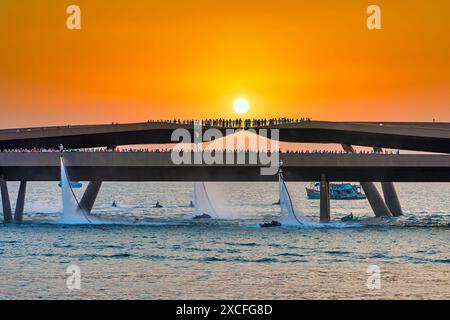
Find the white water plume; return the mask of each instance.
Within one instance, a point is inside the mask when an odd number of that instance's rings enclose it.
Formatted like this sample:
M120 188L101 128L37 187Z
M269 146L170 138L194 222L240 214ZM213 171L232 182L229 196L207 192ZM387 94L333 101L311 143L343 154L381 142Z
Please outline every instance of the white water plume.
M214 218L218 218L223 219L229 216L226 212L228 212L223 196L224 192L223 191L222 184L218 183L210 182L194 182L194 198L195 214L198 215L207 214Z
M284 179L282 170L280 168L279 175L279 194L281 213L281 224L285 226L302 226L306 223L305 215L300 212L296 212L293 205L292 200L286 186Z
M91 223L82 210L83 210L80 206L70 185L70 180L68 176L67 170L65 166L64 159L62 156L60 159L61 189L62 197L62 207L63 207L61 219L57 222L64 224L84 224Z

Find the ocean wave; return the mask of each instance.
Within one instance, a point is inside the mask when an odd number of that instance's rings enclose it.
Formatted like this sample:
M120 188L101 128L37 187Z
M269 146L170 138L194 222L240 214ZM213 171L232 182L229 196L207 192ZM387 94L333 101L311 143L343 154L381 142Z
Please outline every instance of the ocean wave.
M200 259L200 261L207 262L229 262L250 263L273 263L278 262L278 259L274 258L266 258L252 259L248 259L240 257L233 258L219 257L213 256L211 257L207 257Z
M283 252L285 253L280 253L275 255L275 256L286 257L303 257L306 255L302 254L295 253Z
M352 253L348 251L332 250L328 250L326 251L322 251L325 253L331 255L347 255Z
M232 246L247 246L251 247L258 246L260 245L254 242L247 243L231 242L227 242L224 244Z

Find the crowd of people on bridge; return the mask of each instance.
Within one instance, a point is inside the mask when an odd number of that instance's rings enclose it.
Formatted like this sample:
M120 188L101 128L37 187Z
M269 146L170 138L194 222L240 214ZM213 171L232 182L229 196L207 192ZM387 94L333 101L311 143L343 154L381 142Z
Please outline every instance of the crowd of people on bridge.
M210 118L194 120L196 119L184 120L175 118L170 120L147 120L147 124L162 123L167 124L190 125L198 124L204 126L210 126L230 128L246 128L266 126L273 126L285 124L308 122L313 121L308 117L293 118L283 117L279 117L277 118L260 118L244 119L240 118L230 119L220 118L216 119ZM68 124L63 126L41 127L35 128L2 129L3 133L13 132L17 133L22 132L30 132L38 130L43 131L62 129L78 129L82 127L87 127L87 125L72 125ZM112 121L109 125L120 125L121 123Z
M266 126L273 126L285 124L295 123L310 122L311 118L303 117L297 119L291 118L283 117L281 118L268 118L270 119L262 118L244 119L240 118L232 119L213 119L209 118L200 120L183 120L179 119L167 120L148 121L148 123L164 123L186 125L191 125L196 124L204 126L209 126L231 128L246 128Z
M184 149L162 148L146 148L138 147L134 148L130 147L124 148L94 148L72 149L64 149L61 145L57 148L36 148L26 149L22 148L20 149L6 149L0 150L3 153L49 153L53 152L58 153L63 151L68 152L105 153L109 152L126 153L169 153L173 151L180 152L186 152L190 150ZM358 154L362 155L385 154L400 154L399 150L395 151L391 150L378 151L372 150L357 150L353 152L349 152L341 150L325 150L315 149L311 150L295 149L279 149L278 152L284 154ZM258 150L252 149L219 149L209 148L205 147L203 152L213 153L217 152L246 153L254 153L263 152L268 153L275 152L265 149Z

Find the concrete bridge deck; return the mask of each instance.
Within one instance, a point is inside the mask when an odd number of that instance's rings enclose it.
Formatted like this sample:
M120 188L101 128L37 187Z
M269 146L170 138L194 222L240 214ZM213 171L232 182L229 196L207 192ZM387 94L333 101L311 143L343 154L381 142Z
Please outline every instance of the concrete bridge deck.
M344 149L352 150L355 145L372 147L376 150L387 148L444 153L440 154L398 155L382 154L281 154L286 181L321 181L320 210L321 221L330 222L330 199L328 190L330 181L359 181L376 216L402 216L401 206L392 182L450 182L450 144L450 123L433 123L403 122L391 123L369 122L328 122L311 121L253 128L256 132L261 129L278 129L279 136L271 136L269 131L269 138L287 142L310 143L340 143ZM70 178L79 181L90 181L79 206L86 212L91 211L103 181L277 181L277 175L261 175L261 168L267 165L247 161L243 164L211 165L202 164L176 165L172 162L170 153L69 152L63 154ZM171 137L174 130L179 128L188 129L193 137L194 125L148 122L144 123L28 128L0 130L0 150L11 149L56 148L61 144L70 149L126 145L171 143ZM60 181L60 153L20 152L0 152L0 184L4 221L22 221L27 181ZM21 181L13 220L8 190L7 181ZM373 181L382 182L384 200L374 185ZM215 127L224 134L228 134L229 128ZM277 167L279 159L272 159ZM203 127L204 130L214 127Z
M71 179L79 181L277 181L277 175L265 176L260 174L261 164L211 165L176 165L172 163L170 153L157 153L135 152L130 153L110 152L69 152L64 154L65 160ZM450 182L450 155L345 154L281 154L280 157L283 161L286 181L319 181L323 173L331 181L339 181L430 182ZM60 181L60 172L59 153L0 153L0 175L7 181Z
M255 128L253 129L279 129L279 140L290 142L319 143L333 143L374 147L445 153L450 153L450 123L439 123L397 122L393 123L369 122L336 122L310 121ZM63 144L66 148L81 148L144 144L156 144L171 143L171 136L174 129L183 128L193 131L193 125L186 125L166 123L143 123L48 127L12 129L0 130L0 149L33 148L57 148L59 144ZM226 128L216 127L224 133Z

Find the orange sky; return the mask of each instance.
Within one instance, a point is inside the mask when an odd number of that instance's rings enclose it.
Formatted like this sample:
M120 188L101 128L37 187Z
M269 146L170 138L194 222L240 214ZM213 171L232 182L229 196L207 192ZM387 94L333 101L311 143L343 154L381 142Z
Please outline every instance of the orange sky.
M288 116L293 117L305 116L322 120L397 120L450 121L450 2L446 0L421 1L417 0L374 1L346 0L337 1L263 0L63 0L3 0L0 5L0 128L38 125L145 121L149 119L167 118L234 117L231 105L234 99L241 96L248 98L252 105L248 117ZM369 4L378 4L382 10L382 30L372 32L366 28L366 9ZM82 30L72 31L66 29L66 6L78 3L82 12Z

